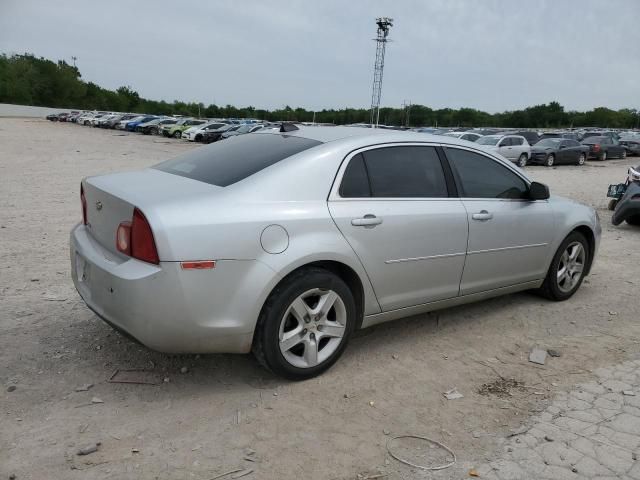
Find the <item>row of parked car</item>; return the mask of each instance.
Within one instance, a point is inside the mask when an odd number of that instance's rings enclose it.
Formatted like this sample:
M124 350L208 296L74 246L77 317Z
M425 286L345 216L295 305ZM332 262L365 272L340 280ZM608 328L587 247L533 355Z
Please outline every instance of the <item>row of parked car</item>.
M612 158L624 158L628 155L640 155L640 132L590 129L576 130L550 131L483 129L440 129L427 127L411 129L415 132L446 136L474 142L496 152L522 167L532 163L550 166L565 164L583 165L588 159L606 160ZM208 119L107 112L72 112L50 115L46 118L53 121L72 122L86 126L116 129L148 135L157 135L205 143L210 143L233 136L249 133L268 128L278 129L280 124L268 123L253 119ZM355 124L351 127L371 127L366 124ZM382 128L402 128L383 126Z
M147 135L157 135L205 143L210 143L233 136L250 133L267 128L279 128L279 124L266 123L251 119L204 119L185 117L174 117L151 115L128 114L105 112L78 112L73 112L49 115L45 118L52 121L72 122L80 125L120 130L141 133Z
M493 150L522 167L528 164L540 164L548 166L563 164L573 164L582 165L589 159L606 160L612 158L624 158L628 155L640 155L640 132L630 131L594 130L553 131L545 132L486 129L466 130L449 130L426 128L413 129L420 132L453 137L474 142Z

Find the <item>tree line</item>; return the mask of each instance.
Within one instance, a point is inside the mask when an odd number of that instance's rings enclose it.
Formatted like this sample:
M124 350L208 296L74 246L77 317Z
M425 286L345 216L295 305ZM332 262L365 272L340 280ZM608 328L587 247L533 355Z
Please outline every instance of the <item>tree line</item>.
M230 105L222 106L211 104L206 106L202 103L174 101L170 102L145 99L129 86L122 86L113 91L82 79L79 69L62 60L56 62L30 54L12 55L0 54L0 103L6 103L61 108L173 115L199 116L213 118L254 118L271 121L293 121L342 124L369 123L369 109L357 108L325 109L315 112L300 108L285 107L273 110L260 109L250 106L240 108ZM640 126L640 110L629 108L618 110L600 107L585 112L567 111L556 100L552 102L523 109L492 114L471 108L449 109L435 109L422 105L413 105L408 108L398 108L384 107L380 109L380 123L390 125L427 126L546 128L598 126L612 128L632 128Z

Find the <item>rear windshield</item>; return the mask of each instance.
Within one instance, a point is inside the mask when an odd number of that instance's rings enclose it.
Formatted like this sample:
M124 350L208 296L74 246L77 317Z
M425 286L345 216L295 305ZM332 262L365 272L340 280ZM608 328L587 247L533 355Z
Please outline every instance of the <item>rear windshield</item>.
M592 136L582 141L584 142L581 143L590 144L596 144L601 142L606 137L598 136Z
M295 136L272 134L245 134L226 139L207 146L199 147L174 159L158 164L152 168L222 187L228 186L240 181L277 162L320 144L318 141Z

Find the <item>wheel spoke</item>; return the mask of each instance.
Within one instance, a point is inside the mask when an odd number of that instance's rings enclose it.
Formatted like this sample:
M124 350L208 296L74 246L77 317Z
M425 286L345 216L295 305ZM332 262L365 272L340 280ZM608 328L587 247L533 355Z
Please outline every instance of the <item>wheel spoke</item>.
M301 324L298 327L291 331L283 334L283 337L280 341L280 345L281 351L288 351L292 348L300 343L304 340L304 335L301 330L303 330Z
M291 304L290 310L294 317L298 320L300 324L304 323L306 318L308 318L310 314L310 309L308 305L304 301L300 296Z
M329 311L333 306L335 302L338 297L334 291L331 290L321 295L317 306L313 309L313 313L319 314L323 317L327 315Z
M309 367L316 365L318 360L318 347L317 343L315 339L310 337L305 338L304 345L305 343L304 352L304 359Z
M324 337L333 337L340 338L344 336L345 328L344 326L334 322L324 323L321 325L322 329L319 333Z
M569 260L573 262L574 262L580 253L582 249L582 247L578 244L577 244L572 247L570 254L569 252Z
M557 275L558 283L560 283L565 276L567 272L567 270L566 266L561 269L558 270Z

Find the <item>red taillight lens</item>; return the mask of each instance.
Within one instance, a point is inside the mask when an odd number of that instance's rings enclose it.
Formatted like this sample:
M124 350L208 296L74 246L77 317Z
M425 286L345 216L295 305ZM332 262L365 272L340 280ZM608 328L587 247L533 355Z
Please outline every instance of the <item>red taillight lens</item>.
M135 208L131 222L126 221L119 224L116 234L116 246L119 251L134 258L150 263L159 264L159 259L152 230L144 214L137 208Z
M140 260L155 264L159 264L159 259L152 230L145 216L139 209L135 208L133 214L131 226L131 240L130 242L131 256Z
M601 147L600 146L599 144L594 144L593 146L593 150L595 151L599 151Z
M82 210L83 224L87 226L87 205L86 198L84 193L84 189L81 183L81 190L80 194L81 200Z

